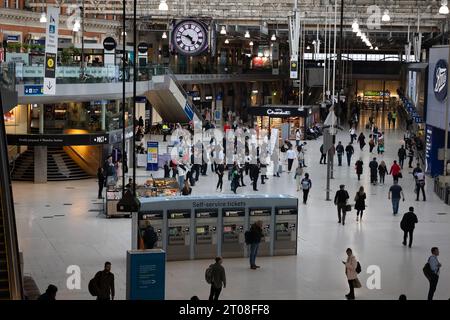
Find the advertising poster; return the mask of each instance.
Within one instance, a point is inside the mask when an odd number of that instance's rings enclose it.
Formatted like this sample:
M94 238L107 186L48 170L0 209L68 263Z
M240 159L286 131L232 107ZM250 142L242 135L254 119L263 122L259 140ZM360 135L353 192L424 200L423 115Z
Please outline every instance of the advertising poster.
M127 279L126 283L127 291L127 300L165 300L165 268L166 252L160 249L152 249L150 250L135 250L127 251Z
M157 171L158 169L158 142L152 141L148 141L147 144L147 166L146 170L149 171Z

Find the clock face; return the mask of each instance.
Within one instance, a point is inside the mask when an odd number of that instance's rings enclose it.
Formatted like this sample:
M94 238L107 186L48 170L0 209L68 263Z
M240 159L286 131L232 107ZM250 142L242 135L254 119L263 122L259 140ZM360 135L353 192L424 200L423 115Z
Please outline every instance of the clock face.
M186 55L196 55L202 53L206 49L207 45L207 33L205 27L201 24L195 21L189 20L185 20L176 25L173 31L173 43L179 53Z

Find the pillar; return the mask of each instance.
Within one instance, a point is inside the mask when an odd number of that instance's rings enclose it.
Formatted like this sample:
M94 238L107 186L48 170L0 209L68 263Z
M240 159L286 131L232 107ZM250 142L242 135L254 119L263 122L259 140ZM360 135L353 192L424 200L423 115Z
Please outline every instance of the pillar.
M101 129L102 131L106 131L106 101L102 101L101 106Z
M44 112L45 114L44 108L44 104L40 105L39 116L39 134L44 134Z
M37 146L35 147L34 148L34 183L39 184L48 182L47 181L47 146Z

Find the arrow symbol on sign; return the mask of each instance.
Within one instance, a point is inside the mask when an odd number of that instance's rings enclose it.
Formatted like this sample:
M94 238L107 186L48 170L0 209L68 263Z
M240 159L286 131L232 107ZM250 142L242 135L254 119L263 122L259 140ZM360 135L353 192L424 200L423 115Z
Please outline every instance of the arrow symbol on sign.
M47 87L50 91L52 88L52 86L50 82L49 82L47 86Z
M155 284L156 282L156 280L151 280L151 284Z

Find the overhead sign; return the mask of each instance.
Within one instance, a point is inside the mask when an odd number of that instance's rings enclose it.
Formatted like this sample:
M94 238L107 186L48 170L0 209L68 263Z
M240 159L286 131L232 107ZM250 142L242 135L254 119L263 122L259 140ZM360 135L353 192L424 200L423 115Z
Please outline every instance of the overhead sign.
M252 108L248 108L248 112L253 115L260 116L266 116L278 118L289 117L295 117L307 115L306 114L304 110L300 111L297 107L272 107L274 108L268 107L250 107Z
M24 95L27 96L32 96L43 95L44 93L43 89L43 85L24 85Z
M148 44L144 42L142 42L138 44L138 48L137 48L139 53L146 53L148 52L148 48L149 48Z
M116 40L112 37L106 37L103 41L103 45L104 49L110 51L115 49L117 45L117 44Z
M291 60L290 63L290 78L293 79L297 79L298 77L298 60Z
M448 65L446 61L442 59L436 63L436 64L434 72L433 84L435 97L438 101L443 102L447 96L448 84Z
M109 136L106 134L38 134L7 134L8 145L13 145L40 146L67 146L90 145L99 145L108 144L109 140Z
M56 95L56 62L58 43L58 36L59 8L51 6L47 6L47 22L46 29L45 62L44 89L44 95Z

